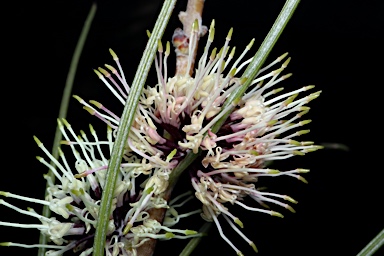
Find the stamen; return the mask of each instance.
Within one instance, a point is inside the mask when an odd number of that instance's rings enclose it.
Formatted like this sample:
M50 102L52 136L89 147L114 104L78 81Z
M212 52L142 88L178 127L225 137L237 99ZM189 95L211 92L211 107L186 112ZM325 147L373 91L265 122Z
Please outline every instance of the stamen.
M274 211L266 210L263 209L250 207L238 201L235 201L235 204L237 204L248 210L253 211L269 214L272 216L275 216L283 218L284 217L283 215L279 213Z
M111 74L109 73L104 69L100 67L98 69L104 76L108 78L120 93L126 100L127 98L127 94L124 93L122 89L111 76Z
M118 122L114 119L106 115L104 115L99 112L93 108L91 107L84 106L83 109L84 109L92 115L96 116L98 118L102 121L106 123L106 124L110 126L114 129L116 130L117 129L119 122ZM110 122L118 124L116 125L110 124L112 123Z
M214 25L215 27L215 20L212 20L209 31L208 38L208 39L204 48L204 51L202 56L199 61L198 66L198 70L204 69L202 68L205 67L208 54L210 46L214 39L215 30Z
M208 172L204 174L209 176L222 173L231 173L242 172L267 173L274 173L278 170L270 169L266 169L248 168L231 168L227 169L219 169L209 172Z
M223 215L223 216L229 224L243 239L253 248L255 252L259 252L258 251L254 243L243 234L229 219L227 216Z
M106 64L104 64L106 68L108 68L118 79L123 85L127 93L129 93L130 89L130 88L126 81L124 80L123 79L114 67L110 65Z
M89 157L84 145L83 146L83 141L77 136L76 135L73 130L71 126L66 120L67 119L62 119L63 122L66 127L75 139L78 144L79 142L79 145L85 158L86 158L88 165L92 167L90 168L95 168L95 166L93 162Z
M20 213L26 215L37 218L38 219L44 221L49 221L49 218L43 217L45 216L40 215L33 211L26 211L19 208L8 203L2 199L0 199L0 205L3 205ZM49 205L52 204L46 201L45 201L44 205ZM43 204L42 202L41 204ZM4 223L6 223L5 221Z
M244 51L241 54L232 66L231 69L232 71L235 67L237 69L235 74L237 74L242 68L244 66L249 63L252 59L250 59L248 63L246 62L239 67L238 66L238 65L243 58L246 54L252 47L254 43L255 40L254 37L246 47Z
M123 231L123 234L126 235L129 231L133 225L137 217L141 211L141 210L145 208L147 203L154 193L155 192L153 188L151 190L147 195L145 191L144 194L140 200L141 201L139 205L139 207L137 207L134 214L129 221Z
M211 208L207 207L208 211L215 223L220 235L223 239L224 240L236 251L237 255L242 256L244 256L243 255L240 250L237 249L229 239L225 236L223 232L220 224L216 216L213 212Z
M166 49L164 59L164 80L166 84L168 79L167 74L167 60L170 53L170 43L168 40L166 44Z
M48 229L48 227L44 225L40 224L22 224L18 223L4 222L0 221L0 226L6 226L22 228L30 228L43 230L44 229Z
M282 61L288 54L288 52L287 52L283 54L273 61L273 62L266 66L261 69L260 68L259 74L266 70L270 68L274 65Z
M189 51L186 71L186 75L189 75L189 72L194 62L194 53L197 46L198 39L199 35L198 34L200 30L198 21L197 19L193 22L192 27L191 34L189 40Z
M91 169L81 173L74 175L75 178L79 178L88 176L88 175L101 170L105 170L109 167L107 165L105 166L101 166L97 168Z
M90 124L89 123L89 128L91 133L95 140L96 146L104 164L106 165L108 164L108 160L105 157L100 147L101 144L105 144L104 143L99 141L98 138L98 137L95 130L94 130L92 125Z
M102 81L113 94L121 103L121 104L125 105L125 101L117 92L108 82L104 77L99 71L94 69L95 74L96 73L100 80L102 80Z
M306 91L313 88L315 86L311 86L310 89L308 86L304 86L306 87L303 87L299 89L284 94L274 98L264 103L266 105L271 105L271 104L284 98L287 98L295 94L297 94L301 92Z
M122 68L120 64L119 59L115 53L112 49L109 49L109 51L116 63L118 65L119 71L121 75L123 83L126 87L127 93L129 92L129 87L127 83L126 82L125 76Z
M71 178L71 177L65 169L51 154L45 147L41 141L35 136L33 137L39 148L41 148L43 151L55 165L58 168L62 171L64 175L66 175L70 180ZM49 168L50 168L57 178L61 181L62 181L62 179L61 175L59 175L54 167L46 162L45 161L43 158L39 157L37 157L37 159Z
M61 183L63 178L60 174L59 176L59 174L55 168L44 160L45 159L39 156L36 156L36 158L39 162L43 164L51 170L52 172Z
M111 111L104 106L100 103L96 101L92 100L90 100L90 103L94 105L100 109L104 111L112 117L112 119L109 118L107 119L113 122L114 119L115 121L116 122L114 123L119 124L120 120L120 118ZM102 115L106 118L107 116Z
M32 198L22 196L8 192L0 191L0 195L7 197L13 198L25 201L40 204L47 205L51 204L45 200L43 200ZM3 201L4 203L6 202L4 201Z
M70 246L68 245L64 246L56 245L38 244L30 244L32 245L18 243L8 242L1 242L0 245L1 246L15 247L32 248L39 248L56 249L62 249L67 248ZM73 245L76 243L72 243Z
M293 213L295 213L295 211L290 205L282 203L280 201L273 199L268 198L260 195L257 195L257 196L258 199L263 201L270 202L283 207L287 209ZM251 198L255 198L256 196L251 194L250 196Z
M71 181L72 181L74 177L70 167L69 166L69 165L63 152L59 146L58 149L59 155L63 163L66 170L66 172L70 178L67 178Z

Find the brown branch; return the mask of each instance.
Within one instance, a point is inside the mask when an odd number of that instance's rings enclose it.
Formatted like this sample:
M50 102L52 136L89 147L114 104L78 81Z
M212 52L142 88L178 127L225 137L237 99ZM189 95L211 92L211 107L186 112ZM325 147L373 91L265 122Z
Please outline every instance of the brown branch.
M204 0L188 0L187 8L185 12L179 12L179 19L183 25L183 29L176 29L173 36L173 43L177 57L176 68L176 75L184 75L187 73L188 65L188 57L191 61L191 65L188 72L190 76L192 74L197 51L197 45L200 37L206 33L207 29L205 26L202 26L202 13L204 4ZM151 256L154 252L157 240L153 239L150 239L137 249L138 256ZM161 223L163 222L165 215L166 209L162 208L158 209L154 208L148 211L150 218L156 220ZM189 53L189 40L192 30L192 26L195 20L198 20L199 30L196 36L196 40L193 41L195 50L191 53ZM168 203L171 196L172 191L175 184L171 184L163 195L163 197Z
M155 239L150 239L142 245L137 249L137 255L142 256L149 256L153 255L155 248L157 240ZM162 223L165 216L166 209L162 208L157 209L153 208L148 211L150 217L149 218L157 221L160 223ZM169 201L173 187L172 188L168 188L163 197L167 202Z
M176 68L176 75L184 75L188 72L191 76L193 72L194 62L196 57L197 49L198 42L200 37L206 33L207 29L206 27L202 25L202 13L205 0L189 0L187 6L186 12L180 12L178 16L180 20L183 25L183 29L177 28L174 33L173 38L173 43L177 57ZM199 29L196 40L192 42L189 41L192 31L192 26L196 19L198 21ZM191 53L189 53L189 44L191 43L195 44L191 46L193 46L195 50ZM187 70L188 66L188 58L190 58L192 62L189 70Z

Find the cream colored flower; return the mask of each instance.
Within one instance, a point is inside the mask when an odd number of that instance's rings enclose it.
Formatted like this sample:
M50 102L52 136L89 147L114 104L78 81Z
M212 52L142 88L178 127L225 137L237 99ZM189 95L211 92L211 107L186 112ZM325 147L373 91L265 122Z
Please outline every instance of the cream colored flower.
M282 94L283 88L276 88L277 84L291 76L291 74L281 75L291 59L284 54L260 70L241 99L226 106L224 101L246 81L241 78L242 70L252 59L243 60L254 43L253 39L237 58L235 53L236 47L230 47L233 30L229 31L222 48L212 48L215 28L212 22L202 56L196 62L196 69L193 75L186 74L169 77L167 63L170 52L170 42L166 44L165 52L159 40L159 53L155 61L158 84L143 89L132 127L127 141L115 191L113 212L110 218L109 229L105 251L107 255L137 255L137 248L150 239L188 238L201 235L194 231L170 228L183 218L199 212L204 220L214 222L222 238L241 256L241 251L225 236L218 218L222 218L256 251L256 245L236 226L243 228L243 222L228 210L228 205L235 205L248 210L283 217L279 212L264 209L268 202L295 212L290 205L282 201L298 203L288 196L258 190L255 185L261 177L289 176L307 182L300 174L310 171L305 169L279 171L266 167L267 163L314 151L320 148L309 141L296 141L297 136L305 134L310 130L300 130L311 120L300 120L309 110L308 103L319 96L320 92L306 93L315 86L307 86ZM55 165L55 167L39 157L39 161L52 170L58 181L56 185L49 181L48 195L45 200L33 199L5 192L1 195L49 206L58 217L49 219L30 211L24 211L2 200L0 203L21 213L35 217L43 224L32 224L49 237L55 245L45 246L52 249L46 255L59 255L69 250L79 250L83 256L92 254L93 235L98 218L100 200L104 185L109 156L120 120L119 116L97 101L91 100L89 104L78 96L74 96L87 111L107 124L109 128L106 142L99 140L94 129L90 127L93 140L89 140L84 132L77 135L66 120L59 120L60 129L65 139L64 144L69 146L76 160L73 166L67 162L64 153L60 152L61 161L56 161L39 140L35 138L38 145ZM168 189L170 176L179 163L191 152L200 156L188 168L196 198L202 202L202 209L179 215L175 209L192 199L188 193L168 202L163 197L163 193ZM110 50L118 68L109 65L94 71L116 97L120 104L125 105L130 88L116 54ZM179 55L194 51L200 34L204 34L196 22L189 37L176 30L173 43ZM149 218L149 211L156 208L167 209L163 223ZM233 111L217 132L213 132L212 127L229 111ZM30 224L0 222L0 225L28 228ZM261 208L243 203L246 196L252 198ZM24 245L9 243L4 245L38 247L44 245ZM186 71L190 69L194 60L189 56ZM185 198L184 202L175 205L175 201Z

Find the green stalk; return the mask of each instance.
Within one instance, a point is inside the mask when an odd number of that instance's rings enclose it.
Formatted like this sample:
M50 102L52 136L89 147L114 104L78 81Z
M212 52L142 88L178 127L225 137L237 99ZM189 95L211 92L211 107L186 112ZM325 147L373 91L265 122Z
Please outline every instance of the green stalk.
M374 254L380 247L384 245L384 229L374 238L361 250L357 256L369 256L374 255Z
M60 106L58 118L66 118L69 102L70 97L80 57L90 28L97 9L96 3L93 3L87 17L82 30L73 55L72 58L63 93ZM57 125L54 139L52 151L52 156L56 159L58 159L58 150L62 136L62 135ZM50 217L51 212L48 206L44 206L42 213L44 217ZM39 244L47 244L47 237L40 232ZM55 181L55 176L50 169L47 174L49 179L53 182ZM40 247L38 251L38 256L44 256L47 248L42 248ZM50 164L55 167L55 165L52 161ZM48 183L47 181L46 188L49 187Z
M144 52L132 84L119 125L115 142L112 151L108 167L105 186L102 195L93 247L93 256L100 256L104 255L106 238L112 207L112 201L116 183L124 150L128 137L129 131L133 121L140 96L147 77L156 53L158 45L158 40L161 39L173 10L177 0L165 0L155 25Z

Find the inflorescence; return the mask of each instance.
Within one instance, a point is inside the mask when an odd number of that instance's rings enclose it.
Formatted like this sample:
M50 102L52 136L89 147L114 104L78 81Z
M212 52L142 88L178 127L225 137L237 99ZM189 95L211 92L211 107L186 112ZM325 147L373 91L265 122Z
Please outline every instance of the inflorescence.
M300 120L311 109L305 105L320 95L320 91L300 96L315 87L310 85L282 94L283 88L276 88L277 84L291 76L291 74L281 75L291 59L284 54L262 69L261 69L242 98L232 104L224 105L227 97L245 82L240 73L253 59L243 60L255 41L250 42L240 56L235 58L236 47L229 47L233 29L230 30L221 49L212 48L215 30L213 21L209 29L208 39L201 57L197 62L194 76L187 74L168 77L167 60L170 54L170 42L166 43L165 52L160 40L155 66L157 73L158 83L143 90L126 146L114 195L114 205L105 247L106 255L137 255L137 248L150 239L189 238L202 235L195 231L171 228L182 218L199 213L204 220L214 222L222 238L241 256L241 252L222 231L220 217L256 251L256 246L241 230L243 224L237 216L228 210L228 205L236 205L247 210L283 217L281 213L266 208L268 202L295 212L289 203L297 204L296 200L288 196L258 190L254 184L263 177L289 176L307 182L300 174L310 171L302 168L284 171L267 168L266 163L273 160L282 160L297 155L303 155L321 148L310 141L296 141L297 137L310 132L301 128L312 120ZM53 164L40 157L36 158L54 173L58 183L55 183L45 174L48 183L47 196L43 201L7 192L1 192L2 196L48 206L57 216L48 218L36 213L33 209L23 210L1 199L0 204L37 219L42 224L25 224L0 222L0 225L24 228L37 228L54 243L47 245L28 245L13 243L2 243L2 245L28 247L45 247L49 249L46 255L60 255L71 250L82 256L91 255L94 234L99 212L99 205L104 186L109 157L120 120L119 116L100 103L92 100L88 103L78 96L74 96L87 111L108 125L107 141L99 140L95 130L90 125L91 140L82 130L78 136L65 119L57 121L65 140L61 143L68 147L76 160L74 166L66 160L64 153L60 150L60 160L56 160L35 136L35 141ZM195 196L202 204L202 208L180 215L175 209L192 199L192 193L183 194L169 202L162 196L170 186L169 179L174 169L190 152L201 155L188 168L191 185ZM118 68L108 65L94 71L123 106L130 91L117 55L110 50ZM172 42L177 49L187 37L187 52L194 52L200 31L195 21L191 36L175 35ZM150 217L150 209L163 209L167 212L162 223ZM218 131L213 132L212 128L228 111L232 111ZM253 199L260 207L244 203L245 196ZM193 65L193 59L189 56L187 70ZM188 54L177 50L178 54Z

